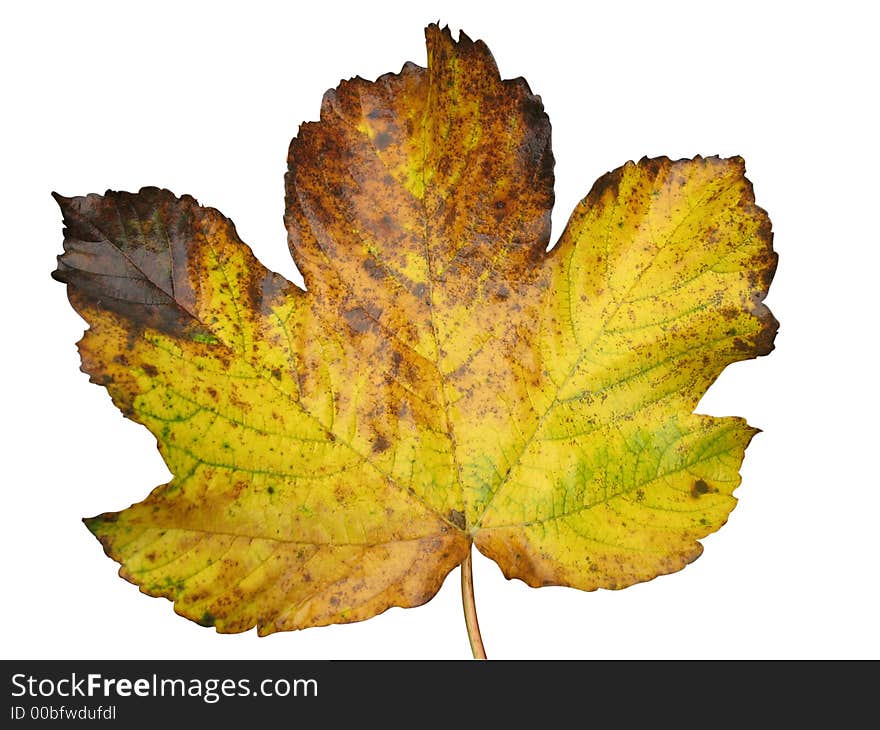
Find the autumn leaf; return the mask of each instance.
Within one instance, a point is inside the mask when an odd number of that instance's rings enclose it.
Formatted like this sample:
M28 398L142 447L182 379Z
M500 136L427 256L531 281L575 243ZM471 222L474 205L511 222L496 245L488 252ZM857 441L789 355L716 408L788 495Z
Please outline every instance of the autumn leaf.
M121 412L150 429L174 479L128 509L85 520L125 577L150 595L170 598L179 614L223 632L272 632L367 619L393 606L414 607L431 599L451 569L462 564L464 604L474 653L482 655L470 585L471 545L498 563L505 575L535 586L562 585L588 590L622 587L681 569L701 554L701 539L722 526L733 508L744 451L756 430L743 420L693 414L699 399L727 364L770 353L778 324L763 303L776 265L768 216L757 206L741 158L643 159L602 176L574 211L559 241L548 251L554 172L548 116L523 79L502 80L487 46L430 25L427 69L409 63L372 83L356 77L324 95L319 122L304 124L289 148L285 218L289 247L306 284L305 291L263 267L220 212L158 188L58 199L67 228L55 278L67 284L70 302L90 325L79 345L84 371L106 388Z

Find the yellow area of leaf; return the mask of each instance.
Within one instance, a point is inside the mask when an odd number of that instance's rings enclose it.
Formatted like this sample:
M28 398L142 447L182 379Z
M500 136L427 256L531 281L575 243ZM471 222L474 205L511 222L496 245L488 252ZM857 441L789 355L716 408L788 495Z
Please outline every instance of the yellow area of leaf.
M679 569L701 553L700 539L724 524L732 507L744 450L755 431L741 419L694 415L696 402L727 364L770 352L777 324L763 303L775 266L769 219L757 206L740 158L645 159L604 175L574 212L558 244L547 253L554 182L549 120L524 80L502 81L486 45L430 26L427 69L410 64L373 82L353 78L325 95L319 122L303 125L289 151L285 218L290 249L306 281L306 292L263 268L221 213L157 188L60 200L67 228L56 277L67 283L71 302L91 325L80 344L83 367L127 415L153 432L174 479L135 506L86 521L126 576L148 594L172 598L179 613L225 632L258 627L261 633L365 619L392 606L414 606L429 600L473 544L511 576L535 585L618 588Z
M696 541L721 526L732 508L744 450L754 432L740 419L690 415L703 393L728 363L770 352L777 324L762 302L776 264L767 215L756 207L741 159L662 160L632 162L602 178L574 213L557 247L548 256L549 280L535 337L544 377L520 390L535 407L512 463L479 519L476 547L499 562L506 575L520 577L532 585L561 584L583 588L620 587L679 569L698 556L702 548Z

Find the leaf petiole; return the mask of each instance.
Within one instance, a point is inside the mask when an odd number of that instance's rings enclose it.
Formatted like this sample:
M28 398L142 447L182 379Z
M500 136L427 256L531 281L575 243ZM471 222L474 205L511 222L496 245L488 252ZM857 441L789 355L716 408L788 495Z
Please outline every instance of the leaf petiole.
M471 548L470 547L461 567L461 578L462 598L467 632L474 659L487 659L480 632L476 610L473 583Z

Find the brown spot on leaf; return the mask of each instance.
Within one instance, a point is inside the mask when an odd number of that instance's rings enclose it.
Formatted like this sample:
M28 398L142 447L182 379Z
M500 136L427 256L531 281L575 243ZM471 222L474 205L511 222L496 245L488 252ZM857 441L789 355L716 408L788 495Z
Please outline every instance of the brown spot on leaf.
M366 310L360 307L342 311L343 316L348 324L355 332L362 333L366 332L374 326L374 321L370 316Z
M386 274L383 268L372 258L366 258L363 262L363 267L371 278L377 280L381 280L385 278Z
M377 134L374 139L373 142L375 146L378 150L383 151L388 147L392 140L391 135L384 131Z
M248 486L247 482L241 480L237 480L233 485L231 490L231 494L233 498L237 498L246 490Z
M453 509L454 510L450 510L447 516L448 521L454 525L461 530L465 529L466 524L465 515L461 511Z

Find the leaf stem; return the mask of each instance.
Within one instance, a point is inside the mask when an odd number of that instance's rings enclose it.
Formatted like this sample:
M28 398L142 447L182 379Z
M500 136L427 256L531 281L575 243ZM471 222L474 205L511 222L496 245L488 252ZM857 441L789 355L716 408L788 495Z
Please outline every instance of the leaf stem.
M462 597L465 619L469 641L475 659L487 659L480 632L476 609L473 585L472 560L472 548L469 547L467 555L461 566L461 579Z

